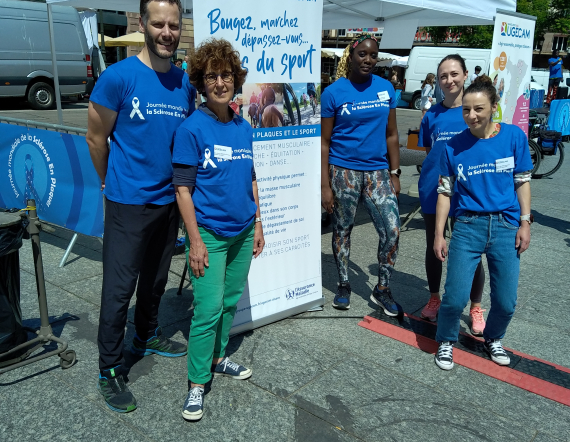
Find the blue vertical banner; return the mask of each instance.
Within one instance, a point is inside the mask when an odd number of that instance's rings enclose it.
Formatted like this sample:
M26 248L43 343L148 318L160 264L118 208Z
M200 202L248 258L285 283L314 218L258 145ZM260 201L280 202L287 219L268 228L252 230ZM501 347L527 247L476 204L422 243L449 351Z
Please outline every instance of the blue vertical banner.
M240 55L243 67L248 70L246 82L234 95L230 107L254 127L253 150L259 195L260 209L266 244L263 253L253 261L244 294L238 303L232 333L238 333L306 310L322 304L320 193L320 57L323 5L322 0L282 0L278 2L251 0L211 0L206 2L194 2L194 34L196 46L210 38L223 38L229 41Z
M27 199L34 199L40 219L86 235L102 237L103 232L103 203L100 180L92 164L87 144L84 136L80 136L7 124L0 124L0 206L4 208L25 208Z

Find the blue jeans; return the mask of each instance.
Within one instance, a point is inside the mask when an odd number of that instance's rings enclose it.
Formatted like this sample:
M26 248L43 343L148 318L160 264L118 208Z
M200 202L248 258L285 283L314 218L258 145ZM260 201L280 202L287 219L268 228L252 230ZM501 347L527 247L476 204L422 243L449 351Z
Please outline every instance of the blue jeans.
M479 214L470 212L456 218L452 238L450 242L445 290L439 312L436 339L439 342L449 341L456 342L458 338L461 315L470 298L471 287L475 271L483 253L486 254L489 271L491 307L483 334L485 340L502 339L515 311L520 263L520 259L515 244L518 227L505 220L501 214Z

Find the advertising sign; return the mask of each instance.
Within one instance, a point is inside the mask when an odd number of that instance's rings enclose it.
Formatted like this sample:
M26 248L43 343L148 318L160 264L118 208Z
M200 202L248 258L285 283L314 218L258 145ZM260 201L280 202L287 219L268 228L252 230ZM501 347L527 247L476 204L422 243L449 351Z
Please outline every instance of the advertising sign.
M223 38L231 42L240 55L243 67L249 70L245 85L237 91L230 106L254 127L254 162L258 185L261 214L266 244L263 253L253 261L246 289L238 304L232 334L259 326L322 304L320 221L320 58L322 11L322 0L314 1L285 0L278 2L212 0L194 3L195 46L209 38Z
M89 236L103 236L103 204L100 180L92 164L85 137L7 124L0 124L0 208L25 208L28 199L35 199L38 215L43 220Z
M496 15L490 63L490 75L496 88L500 98L498 109L493 118L495 122L503 122L519 126L528 135L528 130L530 102L530 89L535 17L518 14L513 15L498 11Z

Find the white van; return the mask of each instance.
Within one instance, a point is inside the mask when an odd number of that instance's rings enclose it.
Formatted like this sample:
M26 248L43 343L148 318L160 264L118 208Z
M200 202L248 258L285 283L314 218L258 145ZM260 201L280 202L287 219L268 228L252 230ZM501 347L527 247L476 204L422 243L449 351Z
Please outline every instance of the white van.
M404 79L404 89L402 93L402 100L411 103L411 107L420 110L421 86L426 77L430 73L437 74L437 69L438 65L443 58L450 54L459 54L465 59L469 77L474 71L476 65L482 68L482 73L488 73L489 62L491 49L477 49L446 47L417 46L412 48L409 57ZM466 85L470 84L468 78Z
M539 84L543 90L548 91L548 87L550 72L549 68L532 68L531 73L532 81ZM563 69L563 80L560 86L565 86L570 85L567 80L570 79L570 71L566 69Z
M23 1L0 0L0 97L25 97L34 109L49 109L54 107L56 101L55 97L49 32L48 28L46 4ZM77 11L69 6L53 6L54 32L60 91L62 96L70 96L90 93L93 87L93 78L89 52L84 31Z

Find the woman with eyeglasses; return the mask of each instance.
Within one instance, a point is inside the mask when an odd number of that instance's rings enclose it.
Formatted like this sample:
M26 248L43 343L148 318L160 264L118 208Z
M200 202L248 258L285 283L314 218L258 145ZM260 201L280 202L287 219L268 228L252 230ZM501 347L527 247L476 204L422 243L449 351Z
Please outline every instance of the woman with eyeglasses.
M191 58L189 75L191 82L207 99L190 118L186 119L175 133L173 149L173 180L180 212L186 227L186 254L193 288L194 310L188 342L188 375L190 390L184 403L182 414L185 420L194 421L201 419L203 412L204 385L210 381L212 374L229 376L235 379L248 379L252 374L251 370L229 360L225 353L237 305L246 284L252 258L260 255L265 244L261 222L256 178L254 169L252 148L253 130L243 118L234 112L229 105L235 91L244 84L247 71L241 67L240 57L228 41L221 39L210 39L201 44Z

